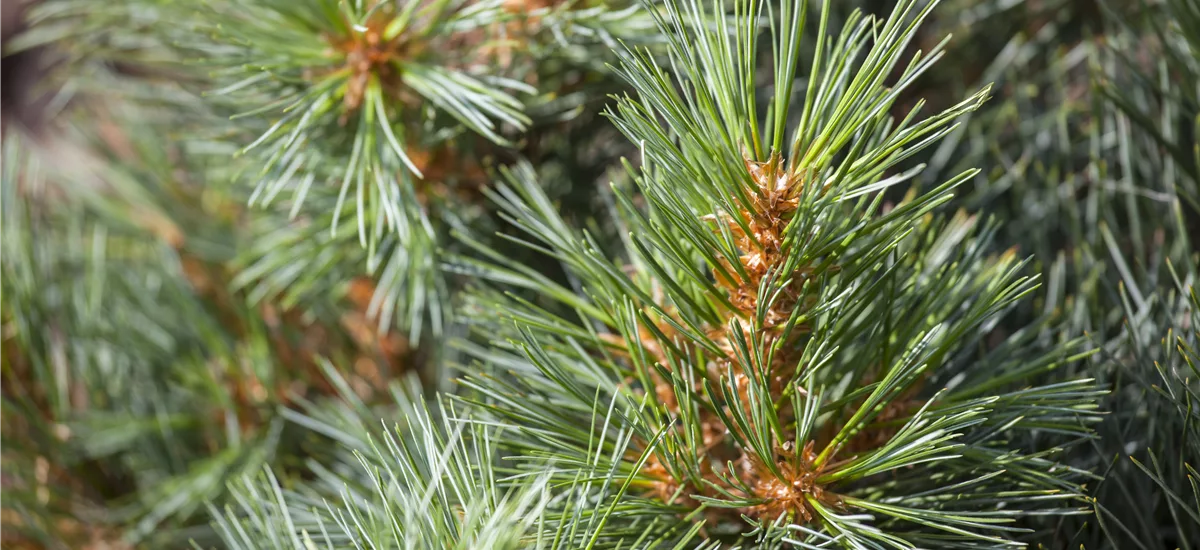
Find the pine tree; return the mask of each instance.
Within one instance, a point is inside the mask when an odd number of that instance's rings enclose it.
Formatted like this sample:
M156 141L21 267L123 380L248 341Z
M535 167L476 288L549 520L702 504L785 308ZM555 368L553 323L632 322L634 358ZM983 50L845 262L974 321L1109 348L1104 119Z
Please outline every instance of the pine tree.
M385 331L394 321L407 330L409 339L418 343L426 327L438 338L447 317L448 287L438 268L445 251L442 228L472 224L471 197L487 180L488 157L502 155L527 137L524 131L563 117L598 84L585 71L597 69L595 51L643 28L641 12L600 3L489 0L417 0L406 2L268 2L208 2L198 18L196 54L211 60L219 109L231 113L237 123L230 131L244 133L246 145L237 153L253 156L246 168L255 184L247 202L252 206L287 200L285 215L263 222L263 236L238 284L253 286L253 296L283 295L286 302L302 303L306 295L328 293L328 284L344 280L331 258L357 241L364 249L358 261L379 280L369 309Z
M4 316L5 544L64 549L100 545L159 547L215 542L205 514L205 502L226 502L227 484L271 464L283 475L307 476L340 455L329 451L330 435L317 435L294 418L293 408L334 395L387 417L390 381L411 370L436 386L443 348L437 334L456 283L438 271L450 228L493 227L475 196L494 160L525 149L545 167L597 162L558 147L535 151L527 141L584 132L595 122L577 114L615 82L597 71L615 38L645 27L643 12L599 2L563 6L493 2L332 3L131 2L98 10L89 2L46 0L26 7L23 33L5 37L5 64L28 72L19 94L5 96L4 177ZM434 55L404 57L427 64L425 84L410 80L394 96L353 99L354 94L381 93L369 85L379 66L350 79L324 72L370 52L333 48L375 33L353 25L384 16L413 23L408 33ZM313 102L311 82L341 88L333 110L288 131L307 131L302 155L313 163L264 188L272 157L251 144L274 124L288 124L288 101ZM446 82L472 87L487 100L443 117L401 96L421 87L444 104ZM369 184L387 189L359 219L356 201L338 204L346 179L351 161L371 170ZM394 169L396 146L384 139L393 128L410 129L424 141L405 142L407 155L425 155L424 180ZM341 115L363 115L363 105L397 118L394 124L359 125ZM477 124L480 113L498 105L520 125ZM356 156L342 144L363 131L380 145ZM359 242L358 221L385 211L401 217L374 217L369 241ZM523 93L494 104L497 77ZM282 186L303 189L303 197L265 200ZM484 130L508 148L480 144L472 130ZM467 65L448 66L477 51L482 54ZM353 370L342 374L322 362L324 358ZM334 219L351 230L331 234Z
M626 522L705 519L704 536L712 540L743 535L769 546L790 538L809 545L957 547L1018 542L1030 516L1073 513L1081 473L1057 462L1055 447L1084 440L1098 392L1086 379L1029 387L1008 384L1069 361L1084 348L1070 341L1031 359L1003 344L978 358L969 343L983 338L988 324L1034 287L1012 253L986 256L987 223L933 212L972 171L886 206L884 191L917 175L920 166L884 174L948 132L954 120L986 99L986 89L929 118L919 118L919 107L893 120L889 108L905 87L939 57L939 50L904 60L902 51L929 8L904 2L884 21L849 17L841 33L831 32L823 16L811 62L797 62L805 3L784 4L773 32L774 88L762 113L753 99L755 17L763 5L746 2L734 6L734 32L703 30L704 10L669 3L676 90L652 60L631 51L622 68L640 97L619 102L612 118L643 151L638 183L646 206L620 198L631 250L626 271L605 260L596 243L565 233L532 184L500 189L502 207L577 277L582 294L565 302L582 321L518 303L512 353L483 352L484 364L502 364L518 373L510 384L468 375L468 386L483 393L487 408L507 422L525 426L531 440L560 451L547 453L555 463L588 464L622 474L641 500ZM627 423L614 430L611 463L593 459L578 426L588 426L596 395ZM812 71L795 115L789 110L794 70L806 66ZM1007 493L1031 497L996 510L996 500ZM542 295L561 296L567 290L532 284Z
M468 348L477 360L463 377L463 406L475 411L471 425L509 427L503 438L488 439L509 462L498 467L522 487L532 472L549 472L549 536L528 539L530 545L553 547L707 547L719 544L869 547L966 547L1017 544L1043 516L1084 513L1080 484L1088 474L1058 462L1063 447L1086 440L1101 390L1085 378L1029 387L1022 380L1087 355L1081 341L1066 342L1031 358L1022 353L1019 337L979 355L975 348L999 316L1035 287L1013 253L988 254L989 225L976 218L937 210L971 171L888 204L884 192L917 176L919 165L883 175L950 132L957 117L976 108L988 95L984 89L940 114L891 119L889 109L901 92L940 55L937 50L905 61L903 49L930 8L904 2L885 20L850 15L840 33L830 29L828 5L818 12L818 46L807 63L799 58L808 9L804 2L786 3L773 15L759 2L734 2L728 18L694 4L667 3L658 23L669 40L671 73L643 50L627 49L620 71L639 94L621 99L609 115L641 152L639 168L630 167L641 200L617 190L614 202L625 250L616 250L563 222L525 164L511 170L492 196L509 219L526 233L520 240L561 262L571 283L566 286L496 254L468 268L494 283L474 292L473 312L513 312L499 322L477 323L490 342ZM756 94L758 30L769 19L775 87ZM404 545L413 522L389 513L395 532L374 540L382 545ZM390 488L402 494L425 487L392 469ZM812 71L794 107L789 88L804 65ZM363 527L343 525L343 536L363 536Z
M840 3L802 0L137 0L103 8L75 0L41 0L4 13L2 218L3 546L18 548L376 549L393 548L1193 548L1200 533L1196 427L1200 192L1196 87L1200 13L1196 0L1145 3L926 1Z

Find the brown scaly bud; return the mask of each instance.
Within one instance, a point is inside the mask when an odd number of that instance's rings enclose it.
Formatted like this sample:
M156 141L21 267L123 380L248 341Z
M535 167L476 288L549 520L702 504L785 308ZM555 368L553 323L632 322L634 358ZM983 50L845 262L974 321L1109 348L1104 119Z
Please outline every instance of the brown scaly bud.
M347 36L326 37L332 47L330 55L344 59L343 65L335 70L348 72L349 78L343 98L343 112L339 122L344 125L352 114L361 106L372 75L386 88L400 95L399 72L394 65L396 61L416 55L418 47L402 35L389 39L385 38L385 30L395 15L392 9L379 9L371 19Z
M738 220L725 213L719 221L714 216L706 216L707 220L722 223L733 236L740 255L736 260L746 275L740 277L729 259L723 259L725 270L734 275L732 279L714 270L717 283L728 290L731 302L740 313L747 314L754 312L758 304L758 289L764 278L782 264L784 233L798 206L798 196L803 184L801 179L785 168L782 158L776 153L765 162L744 159L746 170L755 186L750 196L752 207L737 212ZM781 297L773 304L768 316L768 325L773 326L785 321L796 304L799 289L795 288Z
M809 498L830 508L838 508L842 506L841 498L816 481L829 469L829 462L815 467L816 454L813 441L808 441L798 456L789 444L778 450L779 457L777 468L783 476L778 476L755 458L748 456L743 460L744 476L753 480L751 497L763 500L760 504L752 505L740 510L747 515L765 521L771 521L786 513L797 523L809 523L817 517Z
M743 346L749 349L775 348L766 365L752 366L765 371L768 398L779 400L792 382L798 366L800 351L793 341L781 342L783 326L797 308L811 308L813 298L805 299L799 294L804 275L811 273L811 266L802 266L785 276L793 280L770 306L760 327L746 321L759 309L759 289L764 279L775 274L787 260L784 245L787 226L795 216L804 182L800 172L788 170L777 153L764 162L745 159L745 168L754 186L750 194L750 206L732 214L705 217L708 222L725 226L713 229L732 235L738 258L724 258L724 271L714 270L715 281L728 292L733 308L726 312L726 324L705 327L705 334L723 352L703 366L703 375L714 381L729 376L736 390L737 401L716 406L741 407L750 403L752 365L743 365L734 350ZM695 452L701 468L702 488L668 469L660 456L651 457L641 473L651 478L648 496L692 508L700 505L692 495L720 498L724 492L742 493L755 504L736 509L714 509L713 514L736 517L747 516L769 521L786 514L795 522L806 523L816 520L814 502L833 508L842 508L841 498L818 482L819 477L839 466L829 462L816 465L815 441L801 442L803 449L797 454L794 449L796 442L787 442L777 450L773 468L735 444L718 414L703 408L699 414L704 445ZM669 412L680 412L672 384L653 373L657 402ZM664 359L658 335L643 328L638 336L642 347L660 364ZM730 485L722 475L736 475L749 487L748 491ZM785 407L780 411L781 422L794 422L792 409ZM718 475L715 470L733 462L739 465L733 471ZM794 327L788 340L807 331L804 325ZM739 317L741 329L731 328L729 321ZM659 328L671 338L674 334L661 324ZM795 386L795 391L806 394L806 388ZM618 337L612 343L629 345Z
M538 10L556 6L562 3L562 0L505 0L504 5L505 9L510 12L523 14Z

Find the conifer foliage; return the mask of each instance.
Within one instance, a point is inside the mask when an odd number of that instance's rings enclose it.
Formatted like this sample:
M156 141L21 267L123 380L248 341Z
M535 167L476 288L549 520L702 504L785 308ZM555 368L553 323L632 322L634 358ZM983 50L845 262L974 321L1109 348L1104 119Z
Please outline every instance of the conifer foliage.
M518 428L517 461L526 469L552 468L565 480L605 473L627 486L607 520L610 524L667 525L684 534L695 523L710 540L858 547L965 547L1018 544L1028 515L1079 513L1081 473L1061 464L1052 444L1030 445L1032 432L1055 432L1060 445L1085 439L1100 391L1086 378L1030 387L1018 381L1071 361L1084 348L1074 341L1055 346L1033 360L1008 355L1004 344L980 359L970 347L985 327L1034 287L1013 253L987 255L987 226L966 215L947 216L933 212L972 171L888 205L885 191L918 175L921 166L891 171L950 131L957 117L976 108L988 95L984 89L942 113L922 117L919 106L895 121L889 116L896 97L940 56L938 50L905 58L903 50L930 7L903 2L885 19L849 16L840 30L829 29L829 5L813 15L820 20L812 58L800 58L807 3L783 3L770 31L774 86L763 109L755 103L756 35L764 3L735 1L730 32L700 4L667 2L662 24L671 41L669 73L642 51L627 51L620 70L639 94L619 101L611 117L643 154L636 178L644 205L617 194L629 254L612 260L591 237L568 230L523 169L496 191L502 210L579 282L577 291L527 276L521 284L563 303L554 310L495 297L480 307L515 311L508 344L478 354L482 365L503 365L511 377L465 376L484 410ZM808 68L808 87L794 103L789 88L799 67ZM522 280L521 266L500 266L492 272L496 281ZM594 410L616 423L597 433Z
M254 3L135 1L98 9L90 1L46 0L25 6L24 33L5 37L5 67L30 76L4 105L4 545L71 549L91 545L162 547L218 543L206 520L205 503L226 503L227 484L272 464L281 477L308 476L335 452L292 409L334 398L359 404L356 415L389 416L388 386L403 371L419 371L431 385L437 383L438 334L454 288L438 271L449 228L487 223L481 207L455 201L454 186L482 185L488 157L520 147L521 126L536 122L545 133L556 134L607 79L595 71L614 38L642 27L640 12L604 3L551 5L492 2ZM354 78L332 73L371 52L372 23L386 20L428 52L400 57L409 82L367 102L372 75L402 73L379 58ZM480 113L500 104L518 124L481 126L509 149L483 149L468 136ZM421 190L394 154L399 151L431 159ZM433 97L407 109L421 74L434 74ZM457 110L464 82L482 99L452 113L428 109L447 102ZM357 123L364 106L384 111L387 122ZM518 46L504 35L537 28L537 35ZM521 90L527 104L494 90L497 82ZM392 131L418 140L393 148L387 134ZM356 155L351 143L373 131L370 146ZM301 108L310 115L302 124L289 114ZM271 200L290 188L297 192L289 201ZM325 358L354 372L328 368ZM314 109L336 95L329 110Z
M141 0L101 8L76 0L34 0L4 14L4 126L0 183L3 547L10 548L305 550L462 549L764 549L1193 548L1200 534L1197 268L1200 5L1194 0L1155 3L767 0Z
M201 2L190 50L213 72L210 94L236 124L227 131L245 135L237 155L249 155L248 179L255 183L247 204L267 206L284 199L276 218L264 225L262 244L244 259L248 266L238 282L260 296L280 296L298 302L329 287L316 282L333 276L335 261L356 240L365 250L352 269L371 272L379 282L369 308L384 330L397 323L415 343L428 328L438 338L446 321L450 289L438 270L444 251L444 227L471 223L458 194L484 184L485 158L518 144L531 124L562 116L571 103L551 100L590 71L588 55L643 27L640 13L604 3L449 0L393 2L316 0L307 2Z

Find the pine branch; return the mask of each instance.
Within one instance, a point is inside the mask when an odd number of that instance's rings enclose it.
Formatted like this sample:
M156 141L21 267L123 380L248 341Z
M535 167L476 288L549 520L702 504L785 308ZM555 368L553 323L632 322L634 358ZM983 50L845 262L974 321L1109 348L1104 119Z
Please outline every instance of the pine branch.
M620 71L640 95L622 99L610 116L644 155L637 181L646 206L617 195L631 246L627 268L602 255L599 242L568 227L534 183L532 169L518 168L494 194L505 217L527 234L518 240L562 262L579 290L562 286L502 260L485 277L536 292L558 305L541 305L485 292L478 296L482 311L512 310L507 323L482 323L481 332L494 337L492 349L473 349L479 360L508 374L466 376L469 399L519 431L509 446L533 470L543 462L591 464L595 445L622 447L620 435L593 442L587 428L597 403L614 403L613 415L633 434L633 452L606 452L600 468L635 476L627 507L664 520L690 517L711 540L775 540L789 532L803 545L828 544L857 547L1016 545L1022 529L1012 524L1032 515L1081 513L1077 470L1042 473L1056 463L1047 447L1022 449L1020 442L1039 429L1060 434L1060 445L1084 440L1100 391L1087 380L1010 390L987 382L1004 371L953 371L947 362L965 339L986 334L988 323L1035 288L1012 253L990 258L969 217L947 220L932 213L972 171L885 208L883 190L912 179L920 170L893 171L898 163L935 142L986 98L986 90L928 119L889 117L897 95L938 57L938 51L904 62L902 52L930 8L904 2L885 20L851 16L839 36L830 38L823 8L813 62L795 63L808 11L805 3L784 3L772 28L775 90L765 110L755 104L756 37L763 3L734 2L730 27L712 24L726 19L693 3L667 2L660 24L670 41L670 72L636 49L628 51ZM789 88L800 65L812 68L803 99L793 102ZM1059 364L1081 350L1075 343L1056 348L1041 365ZM1033 496L1020 506L1004 497L1012 492Z
M217 530L227 549L331 549L373 547L422 548L575 548L577 541L596 536L599 526L583 527L584 519L591 523L614 512L591 504L614 490L604 479L577 479L568 484L552 486L549 472L500 477L496 444L504 439L503 430L461 415L447 404L431 409L411 399L411 389L393 392L395 413L405 424L377 440L374 429L362 428L371 413L342 408L337 417L358 427L340 435L355 458L342 464L358 463L354 470L321 470L316 481L296 490L284 490L270 471L256 480L247 479L235 485L232 504L214 512ZM334 426L327 423L332 409L315 406L308 411L324 418L302 414L297 419L321 431ZM568 521L568 511L576 517Z

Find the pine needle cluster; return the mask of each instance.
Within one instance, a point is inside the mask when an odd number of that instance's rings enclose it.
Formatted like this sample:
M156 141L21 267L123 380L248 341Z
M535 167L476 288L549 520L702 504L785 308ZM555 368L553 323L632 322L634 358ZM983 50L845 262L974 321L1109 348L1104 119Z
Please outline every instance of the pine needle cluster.
M1200 216L1199 3L1187 0L1154 3L740 0L142 0L101 7L74 0L38 0L4 21L5 94L0 197L3 546L17 548L309 550L412 548L776 549L1194 548L1200 538L1199 300L1194 289Z
M282 476L306 475L337 454L329 451L330 434L314 434L290 413L305 403L356 400L379 416L389 415L388 383L408 370L436 386L441 348L421 336L423 329L438 329L452 289L437 267L447 226L475 224L482 207L427 211L437 200L389 198L388 208L413 214L417 226L393 224L365 249L354 231L329 234L339 211L341 139L358 135L354 121L328 120L302 152L323 158L306 199L263 211L258 209L262 167L270 160L256 147L239 156L239 150L290 110L264 98L285 91L294 103L311 91L299 66L328 66L328 59L294 57L292 47L327 43L330 37L283 3L252 5L142 1L98 9L85 2L50 0L27 6L21 34L5 35L5 66L23 70L22 94L5 97L4 172L4 545L50 548L175 546L216 541L206 524L205 503L227 501L227 484L272 464ZM520 19L538 18L539 43L505 65L534 97L529 106L550 134L572 117L570 102L590 101L601 78L595 71L614 35L639 26L637 14L598 4L531 7ZM417 2L403 16L415 19L441 59L456 59L465 46L452 44L465 17L504 16L476 23L502 33L516 22L506 7ZM412 125L429 127L433 157L475 146L460 121L435 117ZM462 171L455 157L444 159L436 193L464 178L487 178L482 151ZM392 192L413 188L411 173L373 173ZM257 78L239 87L237 102L212 91L247 73ZM271 17L292 22L271 32L293 32L293 42L262 35ZM501 67L491 53L453 80L475 79L479 68ZM334 9L336 22L367 8L314 2ZM372 149L362 162L379 168L389 163L383 149ZM371 105L398 117L399 97ZM558 60L557 69L539 74L519 73L542 67L541 60ZM567 85L575 85L574 98L550 102ZM341 374L327 367L326 358L353 370ZM288 62L274 67L262 51ZM306 176L296 169L292 184Z

